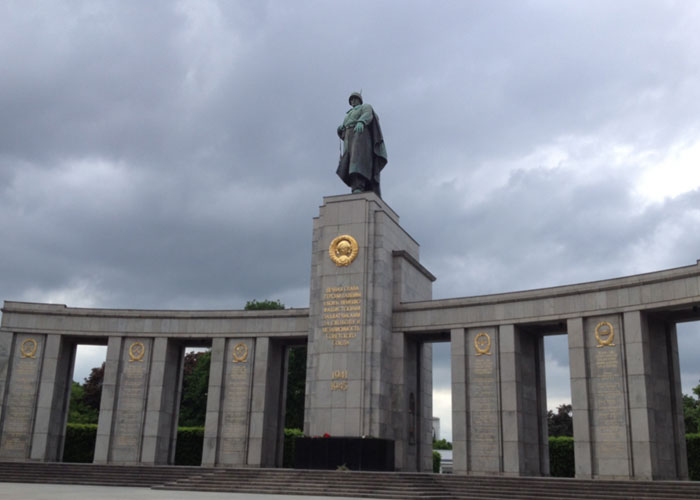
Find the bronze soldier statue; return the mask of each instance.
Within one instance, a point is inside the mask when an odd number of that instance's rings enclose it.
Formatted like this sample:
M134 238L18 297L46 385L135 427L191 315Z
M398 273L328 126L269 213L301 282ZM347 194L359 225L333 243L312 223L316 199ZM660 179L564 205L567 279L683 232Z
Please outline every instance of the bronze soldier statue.
M380 186L380 173L387 162L387 154L378 118L370 104L364 104L360 93L354 92L349 96L349 103L352 107L347 113L342 125L338 127L337 132L343 143L343 153L340 159L337 171L338 176L351 188L353 193L372 191L381 197Z

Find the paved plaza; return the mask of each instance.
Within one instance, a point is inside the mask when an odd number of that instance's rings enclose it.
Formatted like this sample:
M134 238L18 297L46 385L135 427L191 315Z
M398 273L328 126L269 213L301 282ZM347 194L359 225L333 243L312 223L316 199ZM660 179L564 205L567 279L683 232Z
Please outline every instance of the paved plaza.
M304 499L323 500L359 500L352 497L331 497L292 495L280 495L237 493L202 492L184 491L152 490L147 488L129 487L118 487L44 484L12 483L1 483L0 488L0 500L74 500L78 498L85 500L97 499L102 500L191 500L195 499L200 500L300 500Z

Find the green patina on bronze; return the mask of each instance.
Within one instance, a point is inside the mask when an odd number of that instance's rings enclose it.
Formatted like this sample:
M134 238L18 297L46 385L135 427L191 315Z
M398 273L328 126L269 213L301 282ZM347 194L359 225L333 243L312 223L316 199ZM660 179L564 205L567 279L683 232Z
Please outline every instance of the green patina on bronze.
M387 162L387 154L378 117L371 105L363 103L362 95L354 91L349 98L349 102L352 107L346 114L344 121L337 129L338 136L343 140L343 153L340 159L337 171L338 176L351 188L353 193L372 191L381 197L380 184L380 173Z

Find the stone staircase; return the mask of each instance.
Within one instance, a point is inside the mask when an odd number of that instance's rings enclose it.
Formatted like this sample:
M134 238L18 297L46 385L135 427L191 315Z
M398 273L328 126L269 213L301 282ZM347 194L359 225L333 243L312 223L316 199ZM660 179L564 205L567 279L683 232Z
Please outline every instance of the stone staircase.
M361 498L446 500L451 499L590 499L609 500L622 499L700 499L700 482L660 481L618 481L482 476L467 476L412 473L395 473L277 469L234 469L170 466L134 466L25 462L0 462L0 482L42 483L149 487L153 489L301 495L345 496Z
M222 469L208 472L199 476L185 478L153 487L159 489L224 492L278 494L320 496L345 496L361 498L409 499L431 499L435 500L452 498L449 492L435 480L436 474L418 474L304 470L294 469Z
M471 476L449 475L437 475L437 482L443 486L448 493L446 498L465 499L580 499L612 500L619 499L700 499L700 482L680 481L585 480L580 479L529 477Z
M171 481L175 481L184 476L197 474L202 472L202 468L198 467L166 466L131 466L87 464L33 462L0 462L0 482L68 484L149 487Z

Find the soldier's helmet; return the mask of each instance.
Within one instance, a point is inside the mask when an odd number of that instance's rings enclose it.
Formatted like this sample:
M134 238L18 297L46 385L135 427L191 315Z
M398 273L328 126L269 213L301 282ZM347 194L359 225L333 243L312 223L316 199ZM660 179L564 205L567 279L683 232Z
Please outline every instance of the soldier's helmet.
M353 92L349 97L349 104L352 97L356 97L359 98L361 105L363 102L362 95L358 92Z

